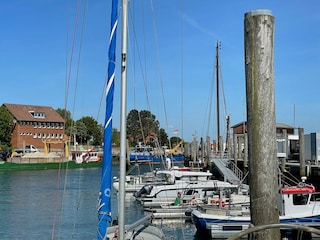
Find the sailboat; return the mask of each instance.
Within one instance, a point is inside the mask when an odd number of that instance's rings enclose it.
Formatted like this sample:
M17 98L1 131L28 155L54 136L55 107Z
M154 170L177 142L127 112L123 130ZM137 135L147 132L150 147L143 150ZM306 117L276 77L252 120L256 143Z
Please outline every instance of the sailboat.
M130 225L125 225L125 182L126 160L126 91L127 69L127 34L128 12L128 0L122 0L122 41L121 64L121 95L120 124L120 173L119 196L118 210L119 214L118 219L118 225L110 227L108 225L112 222L111 211L111 189L112 147L112 118L115 66L116 33L118 22L118 0L112 0L111 27L109 43L109 54L108 79L106 93L106 109L104 129L104 151L102 169L101 188L100 188L98 208L98 220L97 239L156 239L165 239L162 230L149 224L153 215L149 215Z

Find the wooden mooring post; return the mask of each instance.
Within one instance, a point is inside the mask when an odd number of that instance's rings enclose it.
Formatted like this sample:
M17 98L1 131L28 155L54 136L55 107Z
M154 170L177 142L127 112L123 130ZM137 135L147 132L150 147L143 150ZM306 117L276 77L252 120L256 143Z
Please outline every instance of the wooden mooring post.
M300 177L307 176L309 176L310 175L306 173L306 165L305 161L304 146L304 128L298 128L299 140L299 151L300 169Z
M278 223L279 222L278 199L277 156L276 130L275 111L274 82L274 56L273 52L274 46L274 18L270 10L255 10L246 13L244 22L245 32L245 63L246 85L247 112L248 134L248 146L249 176L251 207L251 221L255 226ZM256 239L272 240L281 238L279 229L269 229L257 233Z

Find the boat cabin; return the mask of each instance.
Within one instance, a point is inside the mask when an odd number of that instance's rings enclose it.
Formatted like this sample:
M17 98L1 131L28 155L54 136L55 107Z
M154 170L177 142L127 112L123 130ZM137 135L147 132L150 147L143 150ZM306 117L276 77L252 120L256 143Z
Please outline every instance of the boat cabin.
M280 202L280 216L283 215L287 215L291 213L305 212L309 210L308 209L312 211L316 209L318 210L320 206L319 204L315 205L315 201L320 198L320 194L316 192L315 188L313 185L305 184L303 181L296 186L284 187L281 190L280 199L279 204ZM312 206L313 210L309 208Z

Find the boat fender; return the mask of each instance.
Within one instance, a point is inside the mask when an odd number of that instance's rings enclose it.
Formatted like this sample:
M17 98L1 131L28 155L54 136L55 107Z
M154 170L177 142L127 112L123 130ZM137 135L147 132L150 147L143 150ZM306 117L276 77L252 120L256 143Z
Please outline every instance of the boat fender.
M224 201L223 201L219 198L216 202L217 204L221 204L221 207L225 207L225 205L226 205Z

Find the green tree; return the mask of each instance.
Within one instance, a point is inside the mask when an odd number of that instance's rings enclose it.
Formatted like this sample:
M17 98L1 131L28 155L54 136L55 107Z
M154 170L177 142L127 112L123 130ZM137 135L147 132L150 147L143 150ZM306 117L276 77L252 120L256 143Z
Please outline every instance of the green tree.
M95 146L101 146L103 141L103 125L101 124L97 124L97 126L94 130L92 134L93 140L92 144Z
M118 146L120 146L120 132L115 128L113 128L112 131L112 141L113 145Z
M131 146L136 144L138 142L142 142L146 141L147 142L152 143L153 138L158 138L159 134L159 121L155 119L157 118L150 111L144 110L139 111L135 109L134 109L129 112L129 113L127 117L127 134L129 141L129 143Z
M76 136L77 142L80 142L78 143L83 144L84 141L86 143L88 139L88 133L86 125L80 120L78 120L75 125L76 132Z
M0 108L0 142L1 146L11 146L11 140L13 125L13 118L12 116L3 105Z
M182 139L178 137L174 136L170 138L171 148L175 147Z
M73 122L73 120L71 116L71 112L67 110L61 108L57 108L55 111L64 119L65 119L65 130L66 130L70 127L74 125Z
M139 119L139 114L138 110L134 109L130 111L127 117L127 136L130 140L131 138L130 142L138 142L142 135L141 125Z
M70 138L71 143L75 144L77 142L76 138L77 134L77 130L76 126L73 125L69 127L70 128L65 129L65 132Z
M168 137L167 133L166 132L162 127L159 132L159 142L160 146L169 146Z
M86 141L91 141L91 144L96 145L100 145L102 144L103 134L103 129L102 125L99 125L97 121L92 117L88 116L84 117L83 117L76 122L76 124L77 126L79 122L81 122L85 125L86 129L86 133L83 136L83 140Z

